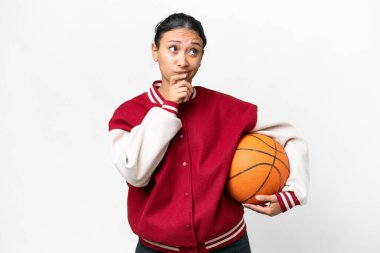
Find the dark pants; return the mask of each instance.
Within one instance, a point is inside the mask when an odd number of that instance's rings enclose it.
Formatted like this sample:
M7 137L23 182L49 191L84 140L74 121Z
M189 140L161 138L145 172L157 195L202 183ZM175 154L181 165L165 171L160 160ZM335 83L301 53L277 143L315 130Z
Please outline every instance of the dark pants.
M237 241L226 246L222 248L220 248L210 252L211 253L251 253L250 246L247 234L247 232L245 232L245 234ZM139 242L137 245L135 253L162 253L159 251L157 251L146 247Z

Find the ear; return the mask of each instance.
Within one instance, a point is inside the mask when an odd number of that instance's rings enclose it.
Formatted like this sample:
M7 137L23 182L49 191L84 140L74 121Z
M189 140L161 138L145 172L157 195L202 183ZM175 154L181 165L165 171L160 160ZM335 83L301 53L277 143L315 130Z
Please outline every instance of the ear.
M158 49L155 43L153 41L152 46L152 56L154 61L157 62L158 60Z

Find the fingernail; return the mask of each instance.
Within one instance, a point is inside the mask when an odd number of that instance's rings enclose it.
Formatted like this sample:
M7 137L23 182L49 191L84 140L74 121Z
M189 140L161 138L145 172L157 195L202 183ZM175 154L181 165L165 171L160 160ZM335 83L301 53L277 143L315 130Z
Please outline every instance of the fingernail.
M258 200L262 200L261 196L256 196L257 201Z
M187 75L188 74L184 74L183 77L186 77Z

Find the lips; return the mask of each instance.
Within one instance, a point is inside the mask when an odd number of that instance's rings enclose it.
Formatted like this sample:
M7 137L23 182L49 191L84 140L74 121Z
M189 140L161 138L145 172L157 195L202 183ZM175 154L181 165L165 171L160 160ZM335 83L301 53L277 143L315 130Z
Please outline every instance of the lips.
M187 74L190 72L188 71L182 71L178 72L173 72L176 74Z

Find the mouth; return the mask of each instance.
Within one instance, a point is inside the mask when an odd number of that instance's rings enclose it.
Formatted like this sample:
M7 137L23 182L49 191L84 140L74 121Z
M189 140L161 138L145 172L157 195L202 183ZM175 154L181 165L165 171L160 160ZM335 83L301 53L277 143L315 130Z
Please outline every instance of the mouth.
M176 74L188 74L191 72L189 71L181 71L177 72L173 72Z

